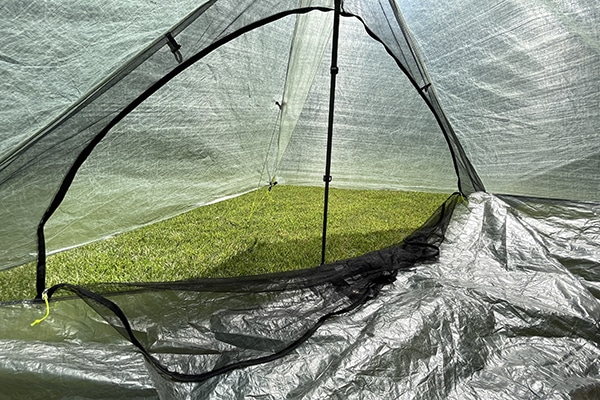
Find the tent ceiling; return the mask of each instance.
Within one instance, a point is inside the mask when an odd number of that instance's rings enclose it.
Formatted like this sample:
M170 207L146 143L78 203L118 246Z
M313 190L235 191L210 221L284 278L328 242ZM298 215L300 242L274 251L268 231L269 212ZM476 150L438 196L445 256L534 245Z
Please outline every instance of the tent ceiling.
M533 196L598 201L600 196L600 133L598 129L600 101L600 32L598 28L599 8L595 0L579 0L575 2L551 1L500 1L488 2L470 1L441 5L437 2L426 0L417 2L400 1L403 13L425 58L425 63L439 93L441 101L468 154L489 191Z
M597 8L592 0L568 4L506 2L439 5L427 1L417 4L399 3L428 68L434 88L423 94L443 118L448 117L490 191L535 196L597 201L600 197L600 152L597 127L599 94ZM12 247L0 250L3 266L17 265L35 256L37 244L36 230L71 161L101 129L148 86L178 65L161 36L172 26L186 60L195 52L268 16L287 11L291 5L276 1L206 2L207 13L200 4L182 0L165 6L144 2L132 6L114 2L90 3L83 7L58 7L51 10L34 1L27 8L15 1L3 5L1 68L3 91L3 125L0 134L0 185L3 192L0 237ZM135 215L127 229L208 201L249 190L265 179L262 168L268 160L267 176L278 172L290 182L309 184L322 173L313 169L319 157L318 137L306 142L291 134L316 135L321 127L324 86L311 84L326 76L327 41L317 41L331 13L323 13L321 25L306 23L303 32L317 48L308 66L294 61L290 48L293 16L260 29L277 29L276 35L260 37L261 30L223 48L180 76L124 121L139 132L153 129L148 118L135 119L145 110L172 133L183 130L184 114L203 108L200 92L219 89L211 78L231 83L250 62L258 44L265 46L262 69L253 71L243 90L253 96L251 108L234 111L230 99L209 97L216 122L221 111L253 120L245 134L261 131L261 140L253 143L259 156L251 165L214 159L226 152L200 148L194 156L211 166L194 177L230 175L229 187L218 180L213 195L180 196L177 204L153 205L155 211L139 218ZM434 125L419 99L381 46L368 38L355 20L342 36L344 65L351 74L340 76L339 107L334 166L339 184L432 190L453 190L452 173L440 140L429 133ZM149 136L127 151L115 137L126 128L121 125L111 134L112 154L127 153L131 171L111 172L105 164L117 167L120 162L101 160L105 143L82 170L76 188L68 194L71 207L80 203L99 211L98 204L107 204L93 192L102 185L110 197L126 199L131 191L111 192L117 186L101 180L118 174L122 182L136 175L145 161L160 166L162 156ZM431 82L401 33L409 33L394 2L344 1L344 12L358 14L369 30L383 41L388 52L393 53L417 88L424 88ZM72 216L94 212L62 209L71 216L61 223L58 215L48 227L52 249L62 248L72 241L59 239L65 227L72 226ZM362 145L386 156L356 164ZM196 90L172 87L190 77L209 86ZM300 6L332 8L329 1L301 1ZM80 237L84 240L122 228L110 226ZM250 148L229 143L230 159ZM278 121L276 101L292 97ZM181 193L177 183L164 185L164 193ZM98 82L104 82L75 106L71 105ZM65 108L65 114L39 133L39 129ZM145 47L146 53L136 61L122 64ZM160 110L151 103L162 99L169 103ZM145 177L139 177L139 188L150 186ZM346 107L355 100L370 107ZM406 149L397 159L393 147ZM220 56L222 67L209 69ZM289 78L314 77L311 83ZM85 173L102 170L103 178ZM458 171L469 171L468 165L458 165ZM469 182L468 172L461 179L463 185ZM440 111L437 94L447 113ZM142 156L156 155L154 163ZM242 96L231 86L231 95ZM455 142L451 151L461 153ZM175 26L186 14L191 17ZM224 63L228 56L237 63ZM196 101L184 101L190 94Z

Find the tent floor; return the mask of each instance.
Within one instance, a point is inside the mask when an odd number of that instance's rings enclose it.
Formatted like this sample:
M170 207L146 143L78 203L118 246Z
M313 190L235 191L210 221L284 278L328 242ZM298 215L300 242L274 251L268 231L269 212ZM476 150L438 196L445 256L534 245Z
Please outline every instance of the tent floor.
M232 371L199 383L180 383L165 378L148 363L142 354L91 308L79 298L52 302L49 319L34 327L29 325L44 312L41 304L21 303L0 305L0 381L3 398L227 398L342 398L346 399L417 398L485 399L500 398L598 398L600 391L600 241L600 205L569 202L550 202L477 193L455 208L436 262L418 264L414 269L399 272L394 283L384 286L378 296L357 309L327 320L311 337L289 354L274 361ZM196 293L183 290L143 290L109 296L126 313L138 338L164 363L182 372L223 364L235 348L260 354L278 347L278 332L302 332L304 321L315 320L314 307L325 310L343 303L345 296L331 292L308 293L293 289L283 292ZM247 334L225 332L226 325L244 329Z

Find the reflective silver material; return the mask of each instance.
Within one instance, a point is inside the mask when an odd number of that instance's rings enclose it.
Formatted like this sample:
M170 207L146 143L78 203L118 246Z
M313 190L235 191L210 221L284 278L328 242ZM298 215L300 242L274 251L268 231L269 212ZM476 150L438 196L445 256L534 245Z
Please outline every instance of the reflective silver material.
M510 399L533 398L562 399L596 399L600 390L600 253L596 244L600 238L600 209L599 205L506 197L477 193L455 210L438 261L398 275L396 282L384 288L379 296L354 312L331 319L292 354L273 362L234 371L200 384L175 383L160 376L136 350L80 300L55 301L49 319L34 328L28 325L43 312L43 307L21 304L0 307L3 325L0 331L0 384L22 396L69 394L98 398L117 396L123 398L203 398L216 399L247 398L442 399ZM207 365L195 364L193 355L209 351L227 353L235 345L257 350L277 337L279 320L293 319L315 305L297 291L271 297L240 293L230 297L151 291L111 297L127 314L141 339L164 359L181 362L170 366L179 370L202 369ZM244 340L224 340L218 334L223 327L253 334ZM40 381L35 387L23 383Z

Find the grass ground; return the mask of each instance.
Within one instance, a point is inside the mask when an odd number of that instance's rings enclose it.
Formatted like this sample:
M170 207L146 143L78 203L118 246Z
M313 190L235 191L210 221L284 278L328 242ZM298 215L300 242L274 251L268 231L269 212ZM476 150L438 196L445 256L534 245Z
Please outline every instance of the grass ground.
M229 200L200 208L165 221L124 234L49 257L47 267L48 286L62 282L77 284L105 282L169 281L201 277L216 277L237 276L312 267L320 263L321 247L323 188L276 186L271 192L264 189ZM330 198L326 262L355 256L397 243L421 225L449 195L442 194L390 191L365 191L332 189ZM0 300L30 298L34 296L35 266L29 265L0 273Z

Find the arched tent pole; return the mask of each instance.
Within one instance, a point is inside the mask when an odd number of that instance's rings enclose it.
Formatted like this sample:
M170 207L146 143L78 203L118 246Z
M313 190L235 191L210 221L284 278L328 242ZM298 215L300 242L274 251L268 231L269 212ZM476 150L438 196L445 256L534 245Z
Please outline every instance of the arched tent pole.
M325 184L324 193L323 224L322 241L321 264L325 264L326 252L327 228L328 216L329 190L330 183L332 179L331 174L332 140L333 134L335 103L336 79L338 71L337 59L338 57L338 49L339 31L341 7L341 0L335 0L334 16L332 42L332 49L330 75L331 76L330 87L329 110L328 120L327 139L326 161L325 172L323 179Z

